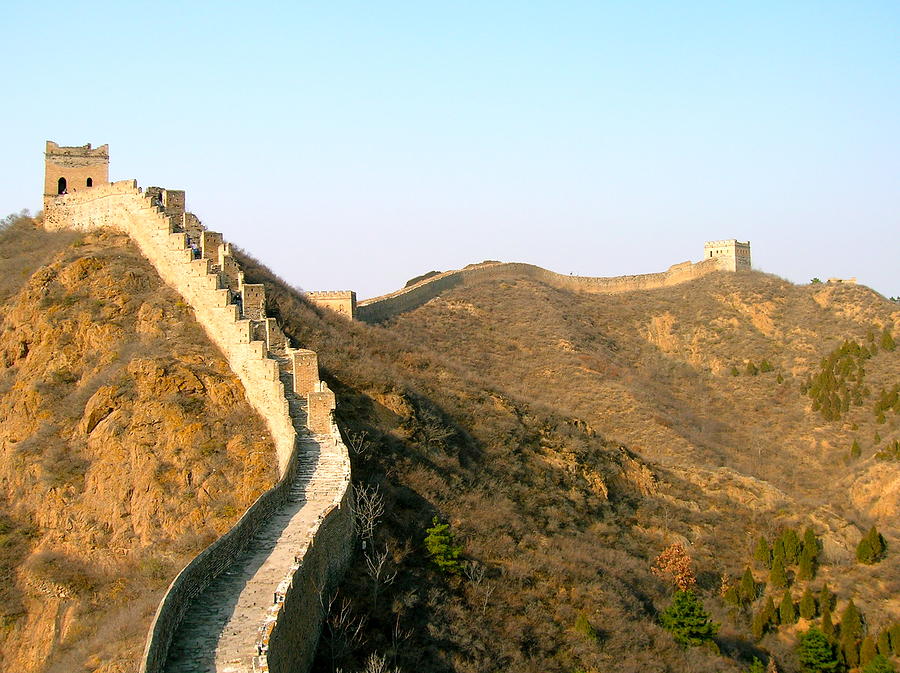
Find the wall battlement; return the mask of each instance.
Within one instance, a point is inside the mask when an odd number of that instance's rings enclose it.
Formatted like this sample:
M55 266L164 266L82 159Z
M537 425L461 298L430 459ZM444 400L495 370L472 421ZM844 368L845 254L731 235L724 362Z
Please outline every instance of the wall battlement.
M102 184L61 195L51 194L44 209L45 228L87 230L108 227L127 233L163 278L193 307L197 320L224 355L242 383L248 400L264 419L272 435L278 459L279 481L247 510L234 527L195 558L173 581L159 606L149 633L141 673L161 673L170 669L169 652L173 640L193 618L195 605L204 599L204 590L228 569L237 567L245 550L276 513L298 508L283 531L297 548L272 550L267 573L248 574L247 586L275 597L271 608L243 601L243 593L236 600L235 619L250 624L242 628L225 625L209 648L218 659L220 649L238 657L227 664L235 671L305 671L311 664L323 617L317 596L310 596L310 587L329 587L337 581L348 559L353 535L349 456L333 417L335 396L320 379L314 352L293 348L274 319L266 317L264 286L244 283L242 270L219 233L206 231L196 217L184 211L184 192L154 188L142 192L133 180L110 183L105 178ZM304 393L294 392L297 355L303 364Z
M444 272L425 279L413 285L388 294L358 302L357 316L362 322L377 323L414 309L456 286L470 284L491 278L526 277L558 288L589 293L606 294L663 288L689 281L717 271L734 270L725 256L708 258L696 263L688 261L672 265L667 271L657 273L610 277L591 277L564 275L531 264L495 262L467 266L463 269Z
M341 291L316 291L304 293L308 300L314 304L329 309L352 319L356 318L357 308L357 300L355 291L343 290Z

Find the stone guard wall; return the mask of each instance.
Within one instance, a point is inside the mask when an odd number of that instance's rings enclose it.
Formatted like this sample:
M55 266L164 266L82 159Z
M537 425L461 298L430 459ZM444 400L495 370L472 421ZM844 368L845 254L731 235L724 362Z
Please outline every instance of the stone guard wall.
M285 502L295 476L297 437L277 362L267 356L267 343L251 340L251 320L241 319L238 307L229 302L229 289L220 287L220 277L212 258L194 259L184 232L174 233L172 218L139 190L136 181L123 181L96 186L90 190L53 199L43 213L45 229L62 229L91 230L106 226L128 234L166 282L188 301L208 336L217 345L244 386L247 399L265 421L273 438L278 459L279 479L276 485L257 499L232 528L189 563L172 582L160 604L149 633L141 673L162 672L174 632L192 600L239 555L261 522ZM276 666L270 670L306 670L295 666L297 661L311 662L321 626L321 611L308 610L319 601L318 594L306 595L311 582L321 589L333 584L342 573L352 548L352 520L348 504L351 496L349 455L337 427L332 423L329 450L338 452L343 468L343 482L335 501L325 508L310 531L306 551L298 554L290 575L283 580L280 588L283 599L261 627L257 643L248 643L248 650L264 644ZM285 616L299 619L298 623L283 624Z
M571 276L556 273L531 264L519 263L491 263L471 266L464 269L448 271L426 279L412 286L378 297L357 302L357 318L363 322L376 323L416 308L455 286L475 283L490 278L527 277L559 288L584 292L605 294L662 288L682 283L723 269L721 258L713 258L696 263L686 262L674 265L665 272L617 277L593 277Z

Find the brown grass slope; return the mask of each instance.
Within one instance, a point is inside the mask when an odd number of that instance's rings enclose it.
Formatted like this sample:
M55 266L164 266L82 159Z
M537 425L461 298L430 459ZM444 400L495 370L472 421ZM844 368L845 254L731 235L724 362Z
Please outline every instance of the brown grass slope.
M214 538L222 533L273 480L274 450L265 426L245 402L241 386L176 294L167 288L126 237L110 233L82 235L44 232L25 219L0 234L0 539L0 669L22 671L136 671L148 627L162 592L180 568Z
M811 508L798 502L791 478L748 457L731 434L753 436L742 414L799 399L795 378L780 388L772 375L733 379L722 369L734 359L769 357L785 369L814 362L828 347L810 336L810 352L776 358L764 329L736 327L753 321L757 308L727 308L730 294L763 292L788 284L761 276L725 276L658 294L586 297L516 280L456 290L383 328L356 324L311 306L254 260L245 258L248 281L266 283L269 308L295 340L318 351L325 376L339 395L338 414L352 441L365 431L370 448L353 456L355 481L384 494L386 511L375 533L374 549L388 554L383 568L371 568L359 549L323 635L315 671L358 670L373 651L405 671L736 671L761 650L752 641L745 615L729 615L717 596L721 573L740 574L756 536L807 521ZM657 623L657 612L667 604L671 589L649 573L650 563L668 542L685 542L698 563L702 595L723 626L718 641L726 656L679 649ZM443 576L428 560L422 541L434 515L448 521L462 543L470 570L465 576ZM834 555L841 556L857 530L829 508L815 511ZM897 616L875 591L858 598L873 619ZM653 332L656 306L676 319L662 348ZM805 308L829 324L840 313L810 300ZM869 321L888 317L893 307L873 296ZM703 342L687 327L691 309L710 336ZM788 404L784 425L804 415L805 401ZM587 618L595 633L575 628L580 614ZM857 572L862 581L884 572L883 568ZM897 584L887 572L885 592Z

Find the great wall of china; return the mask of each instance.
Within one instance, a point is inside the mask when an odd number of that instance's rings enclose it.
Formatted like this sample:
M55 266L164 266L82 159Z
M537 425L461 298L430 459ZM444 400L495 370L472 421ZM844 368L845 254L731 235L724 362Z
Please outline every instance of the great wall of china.
M225 357L243 385L249 402L265 421L275 442L279 473L277 485L259 497L231 529L188 564L171 583L153 619L140 669L141 673L187 673L217 671L222 673L303 672L311 665L323 620L322 596L338 582L349 559L354 537L349 455L333 418L336 397L319 378L317 355L311 351L292 347L275 319L266 317L264 286L245 283L241 268L220 234L206 230L192 213L186 212L184 191L150 187L141 191L135 181L108 182L108 147L62 147L47 141L43 223L46 228L86 230L108 227L127 233L165 281L190 303L200 324ZM490 262L437 274L396 292L357 303L353 291L307 293L308 300L352 318L375 324L417 307L453 287L501 277L526 277L561 288L598 294L668 287L720 270L750 269L750 246L732 239L706 243L703 261L678 263L661 273L605 278L566 276L530 264Z
M353 540L349 455L332 417L335 396L319 378L317 356L313 351L292 348L274 319L266 317L264 286L245 283L240 268L220 234L204 230L195 216L184 211L184 192L149 188L143 193L133 180L102 184L47 200L43 219L45 228L88 230L107 226L128 234L166 282L185 298L211 340L218 346L241 381L250 404L265 419L277 451L279 474L277 485L259 497L232 528L185 567L168 588L153 621L140 670L144 673L195 671L304 671L310 666L323 619L320 595L335 585L348 561Z

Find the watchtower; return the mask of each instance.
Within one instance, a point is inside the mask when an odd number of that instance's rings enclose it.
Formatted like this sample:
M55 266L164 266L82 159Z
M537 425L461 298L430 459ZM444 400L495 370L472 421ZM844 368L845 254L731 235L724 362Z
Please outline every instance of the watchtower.
M751 269L750 241L742 242L733 239L705 242L703 259L720 258L720 269L734 271Z
M92 149L91 144L74 147L62 147L51 141L47 141L45 155L45 173L44 206L46 207L51 200L59 195L80 191L98 185L108 183L109 156L108 144Z

